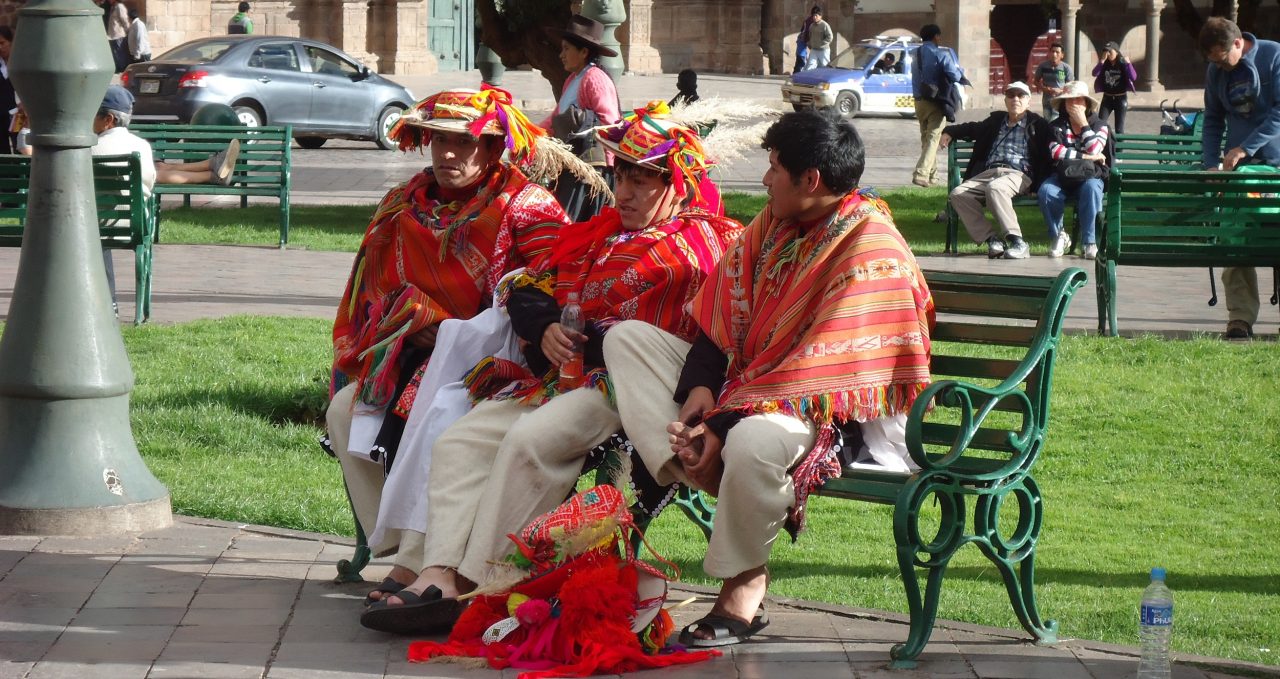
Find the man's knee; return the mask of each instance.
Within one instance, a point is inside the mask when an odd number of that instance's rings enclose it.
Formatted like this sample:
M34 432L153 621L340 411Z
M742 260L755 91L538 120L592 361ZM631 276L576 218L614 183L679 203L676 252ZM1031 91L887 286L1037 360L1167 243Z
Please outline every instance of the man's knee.
M634 320L625 320L611 327L604 337L603 344L603 353L606 364L611 363L611 357L629 356L635 353L645 337L652 331L653 326L642 321Z
M347 385L334 394L326 411L326 422L331 432L339 428L349 428L352 416L352 408L358 384L353 383Z

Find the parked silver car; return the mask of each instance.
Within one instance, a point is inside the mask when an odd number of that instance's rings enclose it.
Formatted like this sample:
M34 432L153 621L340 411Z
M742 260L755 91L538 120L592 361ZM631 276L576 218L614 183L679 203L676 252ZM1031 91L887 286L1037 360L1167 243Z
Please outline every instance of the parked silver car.
M134 118L148 121L175 120L188 123L195 111L209 102L230 105L245 125L292 125L295 138L303 148L320 148L328 138L371 140L386 150L396 146L386 135L402 113L416 101L406 88L377 74L337 48L314 40L277 36L228 35L195 40L179 46L150 61L129 66L122 76L124 84L135 96Z

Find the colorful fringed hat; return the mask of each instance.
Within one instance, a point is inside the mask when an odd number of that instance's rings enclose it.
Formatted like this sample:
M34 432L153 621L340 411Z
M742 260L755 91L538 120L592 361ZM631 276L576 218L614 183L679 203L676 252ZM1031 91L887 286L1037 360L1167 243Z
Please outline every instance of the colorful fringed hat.
M503 136L510 161L521 166L529 178L539 182L556 178L564 171L568 171L587 185L594 194L604 194L612 202L612 192L596 170L578 158L567 145L552 137L542 128L532 123L514 103L510 92L485 84L480 90L455 89L439 92L417 103L398 120L389 132L389 137L397 142L402 151L419 150L430 144L432 131L466 133L478 138L483 135Z
M698 132L692 127L670 119L670 110L665 102L655 101L642 108L625 115L619 123L597 129L598 141L622 160L671 174L678 195L683 198L689 190L695 190L712 163L707 155ZM683 181L674 181L677 176Z

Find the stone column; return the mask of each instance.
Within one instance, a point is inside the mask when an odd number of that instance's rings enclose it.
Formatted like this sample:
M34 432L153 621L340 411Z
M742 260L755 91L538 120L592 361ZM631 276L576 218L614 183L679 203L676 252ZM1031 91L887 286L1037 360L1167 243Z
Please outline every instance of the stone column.
M627 72L646 75L662 74L661 54L651 45L652 33L652 16L653 0L630 0L626 11L628 16L627 22L623 25L624 37L626 44L622 51Z
M370 67L377 69L377 56L367 51L368 39L368 19L369 13L367 0L336 0L333 10L341 16L341 24L329 28L334 31L333 44Z
M1059 8L1062 14L1062 40L1064 47L1064 61L1071 66L1073 72L1080 78L1080 64L1077 58L1079 52L1077 43L1078 39L1077 15L1081 5L1081 0L1060 0Z
M429 8L426 0L389 0L392 4L385 16L389 17L390 23L385 34L394 37L394 48L381 54L382 62L387 65L386 72L399 75L414 74L433 74L438 72L438 62L428 47L427 35L429 16Z
M1160 31L1161 14L1165 6L1165 0L1144 0L1144 7L1147 12L1146 37L1146 50L1144 67L1138 85L1140 90L1156 92L1163 91L1164 87L1159 79L1159 57L1161 29Z
M967 92L971 96L969 108L982 108L990 105L989 84L990 52L991 34L990 30L991 0L936 0L934 4L938 24L942 31L941 41L943 45L953 47L956 51L959 62L972 86Z

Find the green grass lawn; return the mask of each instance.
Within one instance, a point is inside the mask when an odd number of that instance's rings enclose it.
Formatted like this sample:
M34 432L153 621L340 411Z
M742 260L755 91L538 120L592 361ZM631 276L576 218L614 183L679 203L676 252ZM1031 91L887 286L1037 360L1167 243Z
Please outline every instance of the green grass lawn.
M1280 345L1273 343L1227 344L1215 340L1111 339L1074 335L1065 339L1058 363L1046 451L1036 471L1047 511L1035 578L1043 615L1060 620L1062 636L1136 645L1136 610L1151 565L1166 566L1176 602L1175 650L1280 665L1280 567L1272 552L1280 540L1280 516L1274 484L1280 477L1280 407L1275 399L1280 378ZM337 462L323 455L316 443L325 402L330 343L327 320L245 318L123 329L138 381L133 393L133 426L138 445L153 472L170 487L176 512L201 516L348 535L352 533ZM795 544L779 539L771 561L774 594L905 613L905 602L894 557L889 508L816 497L810 507L810 530ZM973 547L957 555L945 581L940 617L1018 629L997 574ZM656 523L651 532L656 549L682 566L687 581L707 583L699 565L706 541L674 510Z
M161 213L161 237L163 243L237 244L273 245L278 241L278 209L273 206L251 206L247 208L196 208L166 207ZM355 252L374 209L372 205L310 206L293 205L291 209L290 248ZM933 221L937 212L945 207L945 189L936 187L927 189L913 188L888 190L882 194L889 203L899 229L917 254L939 254L944 250L945 224ZM730 192L725 195L726 213L744 223L749 222L765 203L766 197L763 193ZM1048 246L1041 217L1035 208L1018 208L1024 230L1035 253L1044 254ZM962 248L968 248L967 237L962 232Z

